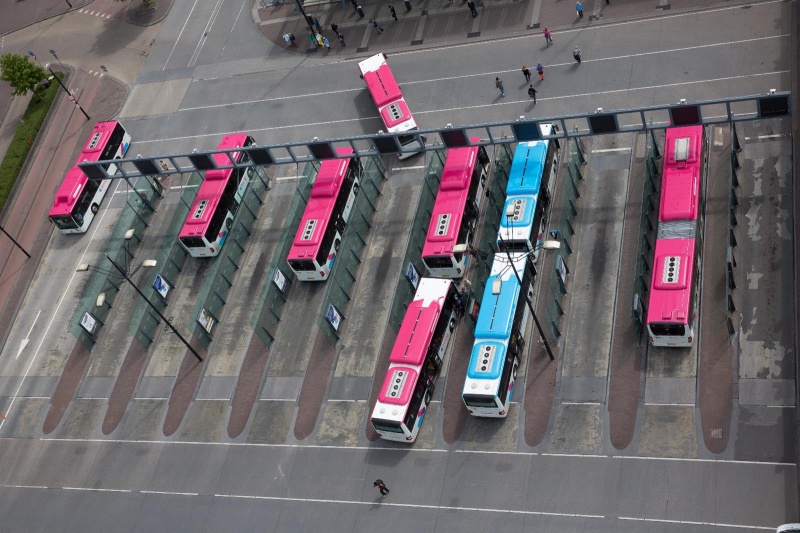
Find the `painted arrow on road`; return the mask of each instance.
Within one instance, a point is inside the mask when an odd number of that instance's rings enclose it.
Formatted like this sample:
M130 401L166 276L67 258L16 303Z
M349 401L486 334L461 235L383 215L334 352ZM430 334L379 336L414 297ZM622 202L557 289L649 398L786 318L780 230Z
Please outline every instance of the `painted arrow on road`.
M22 353L29 342L30 335L37 320L38 320L41 310L39 310L35 318L33 323L30 328L26 337L22 340L15 360L19 357L21 353Z

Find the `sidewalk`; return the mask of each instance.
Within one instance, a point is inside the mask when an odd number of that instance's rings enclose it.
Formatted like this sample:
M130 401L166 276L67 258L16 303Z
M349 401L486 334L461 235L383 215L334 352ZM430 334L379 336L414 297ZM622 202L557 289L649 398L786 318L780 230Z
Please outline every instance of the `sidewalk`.
M310 45L306 21L297 13L294 2L270 7L267 0L259 0L253 10L254 21L261 32L267 39L282 47L286 47L282 37L287 32L295 34L297 46L288 48L287 52L341 55L370 51L374 53L413 46L452 44L477 39L486 40L525 34L540 35L545 26L552 30L555 44L560 44L559 32L577 29L587 29L602 23L657 17L662 13L674 14L681 11L703 9L745 3L740 1L710 3L697 0L671 0L668 9L654 9L654 3L625 0L613 0L608 4L603 0L594 0L593 4L586 3L583 18L577 18L573 2L566 0L475 0L479 17L473 18L465 0L410 0L412 8L408 12L402 0L391 1L399 20L394 21L388 8L390 4L382 0L358 0L364 10L364 18L360 17L350 1L322 2L306 1L303 6L306 13L319 20L323 28L323 34L330 40L331 52ZM330 27L330 23L336 23L345 38L346 45L343 49ZM378 35L369 22L372 17L386 30ZM564 37L570 45L576 39L576 33ZM543 50L545 44L543 35L540 42Z

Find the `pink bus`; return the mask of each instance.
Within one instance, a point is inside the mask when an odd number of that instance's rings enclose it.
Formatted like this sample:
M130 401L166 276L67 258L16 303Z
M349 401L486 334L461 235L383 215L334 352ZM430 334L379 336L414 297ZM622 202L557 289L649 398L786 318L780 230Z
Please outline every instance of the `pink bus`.
M707 169L707 150L705 133L702 126L667 128L661 187L659 219L646 320L649 337L654 346L680 347L690 347L696 338L696 307L699 295L699 283L702 264L702 245L704 176Z
M341 242L346 225L360 187L361 166L357 158L325 160L321 163L316 179L312 187L311 193L287 259L288 264L300 281L322 281L328 278ZM339 155L353 154L352 148L336 148Z
M390 355L390 364L383 381L371 418L372 425L383 439L412 443L417 436L433 394L435 384L460 314L455 285L452 281L443 279L421 278L413 300L408 306Z
M387 132L392 133L409 133L398 137L400 144L404 151L398 154L400 159L408 158L422 149L424 142L421 137L413 132L417 129L417 125L409 109L401 91L389 67L384 54L381 53L359 62L360 77L364 79L367 88L378 110Z
M236 214L249 184L255 173L262 170L255 167L207 170L179 236L179 242L192 257L212 257L217 256L230 231ZM232 149L254 145L254 139L245 133L226 135L218 145L217 149ZM232 165L231 160L226 153L213 154L214 162L219 166ZM248 159L246 153L239 151L230 153L238 164ZM262 179L268 179L264 173Z
M458 279L464 275L469 255L466 251L473 243L477 227L481 203L485 195L489 166L489 160L484 147L451 148L447 154L422 253L422 258L430 276ZM473 137L473 143L481 140Z
M49 213L49 219L64 233L82 233L86 232L111 184L111 180L94 181L89 179L77 165L82 162L88 162L117 159L122 159L129 147L132 138L118 121L98 122L94 127L75 164L66 174L64 179L58 189ZM105 170L110 174L115 174L117 170L116 165L110 163Z

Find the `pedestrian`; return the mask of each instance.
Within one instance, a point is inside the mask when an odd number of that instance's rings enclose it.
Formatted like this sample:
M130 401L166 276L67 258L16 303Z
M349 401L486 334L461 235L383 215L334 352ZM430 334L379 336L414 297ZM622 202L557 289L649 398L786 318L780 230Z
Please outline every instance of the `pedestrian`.
M388 495L390 491L389 490L381 479L377 479L373 484L373 486L378 487L382 499L385 499L387 495Z
M363 9L361 5L357 5L356 10L356 11L362 19L363 19L365 15Z
M338 29L338 25L332 22L330 26L335 35L337 35L339 34Z
M308 37L312 47L317 47L318 45L315 35L312 31L309 30Z
M550 30L546 27L545 27L543 32L546 40L546 46L548 47L553 44L552 34L551 34Z
M473 18L476 18L478 15L475 2L473 0L469 0L467 3Z
M576 4L576 8L577 14L579 18L583 18L583 6L581 2L577 0Z
M525 66L522 66L522 72L527 82L529 82L531 79L531 73L529 69Z
M503 84L502 80L498 77L496 77L496 83L495 81L496 88L500 89L501 96L505 96L505 93Z
M329 41L327 37L323 37L323 43L329 52L331 49Z
M310 15L306 15L306 20L309 27L310 28L312 28L314 25L314 20L312 16Z
M577 45L576 47L575 45L573 52L573 56L574 58L577 62L579 65L581 62L581 52Z
M314 21L314 25L318 34L322 32L322 29L320 21L316 18L314 18L313 21Z
M340 33L337 36L342 48L345 47L345 42L344 35Z
M535 106L536 103L536 98L537 90L533 87L532 83L529 87L528 92L529 98L530 96L533 100Z
M370 19L370 21L377 32L378 34L382 34L384 30L385 29L376 22L378 21L374 19Z
M407 12L412 10L412 6L410 2L410 0L404 0L404 2Z
M283 35L284 42L285 41L286 42L288 46L295 46L295 37L292 33L287 33Z
M398 20L395 9L394 8L392 5L388 5L391 15L395 21L399 21Z
M544 81L544 69L542 64L541 63L537 63L536 70L540 77L540 80Z
M321 34L320 33L316 33L315 36L315 38L319 47L323 46L323 38Z

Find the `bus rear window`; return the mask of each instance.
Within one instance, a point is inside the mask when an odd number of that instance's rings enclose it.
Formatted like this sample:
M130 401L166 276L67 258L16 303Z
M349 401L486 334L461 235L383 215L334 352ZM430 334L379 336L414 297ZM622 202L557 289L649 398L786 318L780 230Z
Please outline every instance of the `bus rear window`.
M315 266L313 262L309 260L290 260L289 263L293 270L298 271L312 271L316 270Z
M375 429L380 432L404 433L398 422L389 421L387 420L373 419L372 423Z
M423 257L423 260L429 268L450 268L453 266L452 261L450 256L430 256L426 257Z
M464 395L463 398L465 403L468 407L483 408L498 408L494 397L485 396L481 395Z
M181 242L188 248L200 248L205 246L203 239L199 237L182 237Z
M674 336L681 337L685 336L685 325L676 323L651 323L649 326L650 330L654 336L660 337L665 336Z

